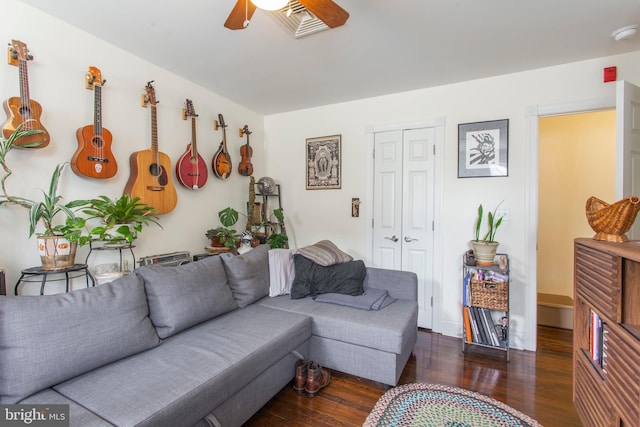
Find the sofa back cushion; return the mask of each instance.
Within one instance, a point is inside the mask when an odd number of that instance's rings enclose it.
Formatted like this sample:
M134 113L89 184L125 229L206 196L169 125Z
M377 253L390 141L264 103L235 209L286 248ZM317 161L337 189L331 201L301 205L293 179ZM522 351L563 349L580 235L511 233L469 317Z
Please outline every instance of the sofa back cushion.
M143 285L135 274L130 274L110 283L63 294L32 296L0 297L0 403L5 404L15 403L38 391L109 363L158 345L160 340L148 316L147 301Z
M220 255L223 261L231 289L239 308L244 307L268 295L270 286L269 277L269 259L268 252L270 248L268 245L261 245L241 255L224 254Z
M210 256L193 263L177 266L148 266L137 269L135 273L143 279L148 298L150 317L160 337L164 339L185 329L233 310L237 308L232 292L228 284L226 273L219 256Z

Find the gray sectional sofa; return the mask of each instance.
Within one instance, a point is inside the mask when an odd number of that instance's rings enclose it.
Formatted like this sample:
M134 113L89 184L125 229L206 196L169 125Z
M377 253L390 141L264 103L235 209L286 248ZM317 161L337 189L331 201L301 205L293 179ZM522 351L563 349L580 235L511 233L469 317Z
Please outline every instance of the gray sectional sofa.
M287 295L269 297L269 267L268 246L261 246L243 255L229 258L216 256L178 267L141 267L134 273L110 283L65 294L38 296L0 297L0 404L69 404L71 426L239 426L293 379L295 362L300 357L311 359L326 367L391 385L396 384L416 342L417 326L417 279L413 273L367 268L364 289L385 289L396 301L379 310L369 310L316 301L311 298L293 300Z

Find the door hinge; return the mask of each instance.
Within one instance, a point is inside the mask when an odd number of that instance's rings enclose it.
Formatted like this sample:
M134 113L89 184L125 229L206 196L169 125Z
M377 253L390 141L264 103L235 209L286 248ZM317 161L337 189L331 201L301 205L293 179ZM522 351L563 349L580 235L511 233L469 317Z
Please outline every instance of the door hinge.
M433 148L433 154L435 157L436 153L436 147L434 143Z
M372 156L375 161L375 147L372 151Z
M433 219L432 221L432 231L436 230L435 229L435 225Z
M430 301L430 306L433 307L433 296L431 296Z
M374 228L374 220L372 217L372 223L371 227Z

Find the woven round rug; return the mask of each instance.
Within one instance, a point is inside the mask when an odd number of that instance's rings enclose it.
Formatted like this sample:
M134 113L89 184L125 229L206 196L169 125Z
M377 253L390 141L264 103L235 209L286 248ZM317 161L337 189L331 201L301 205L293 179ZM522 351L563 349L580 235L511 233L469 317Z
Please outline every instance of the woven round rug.
M478 393L459 388L436 384L414 383L399 386L388 390L378 401L364 423L363 427L382 426L398 427L421 426L456 427L533 426L542 427L537 421L501 402Z

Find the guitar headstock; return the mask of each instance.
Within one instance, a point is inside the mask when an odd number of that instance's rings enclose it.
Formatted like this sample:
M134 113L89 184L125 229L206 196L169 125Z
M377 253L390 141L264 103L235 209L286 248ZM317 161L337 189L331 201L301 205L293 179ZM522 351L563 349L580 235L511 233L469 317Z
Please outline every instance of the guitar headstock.
M245 124L244 127L239 129L239 136L242 137L243 135L247 135L247 136L251 134L252 133L249 129L248 125Z
M93 66L89 66L88 71L86 75L85 82L85 87L88 89L92 89L96 86L103 86L107 81L102 79L101 72L99 68Z
M11 65L18 66L20 61L25 61L32 60L33 56L29 54L29 51L26 44L18 40L12 40L8 48L8 63Z
M160 102L156 100L155 90L152 84L153 82L154 81L149 81L145 87L146 97L143 93L142 98L142 106L146 108L149 104L153 106Z
M187 117L198 117L198 114L196 114L193 104L192 100L186 98L185 107L183 110L183 119L185 119L185 121Z
M224 130L227 126L224 121L223 115L219 113L218 116L218 120L214 120L214 122L213 126L214 130L218 130L221 126L223 129Z

